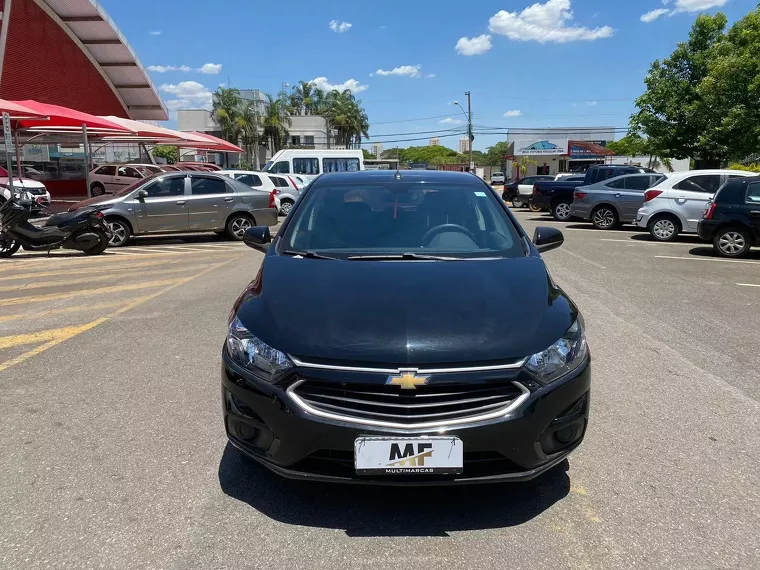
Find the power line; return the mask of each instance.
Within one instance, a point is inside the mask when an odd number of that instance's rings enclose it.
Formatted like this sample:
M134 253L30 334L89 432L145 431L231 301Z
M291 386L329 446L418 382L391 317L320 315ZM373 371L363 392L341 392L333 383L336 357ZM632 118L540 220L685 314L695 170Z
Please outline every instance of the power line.
M426 120L440 118L445 118L450 116L450 114L446 114L448 115L444 115L425 117L418 118L399 120L381 122L377 122L373 123L374 125L389 124L403 123L408 122L412 122Z
M611 102L632 101L636 99L636 97L631 97L609 98L604 99L594 98L577 99L555 98L520 97L487 94L481 93L477 93L479 97L531 101L558 102L586 102L590 101L603 102Z
M370 138L384 137L401 136L411 135L430 134L444 134L448 133L455 134L460 134L464 133L464 127L460 127L456 128L448 129L444 129L429 131L419 131L396 133L387 134L379 135L370 135Z

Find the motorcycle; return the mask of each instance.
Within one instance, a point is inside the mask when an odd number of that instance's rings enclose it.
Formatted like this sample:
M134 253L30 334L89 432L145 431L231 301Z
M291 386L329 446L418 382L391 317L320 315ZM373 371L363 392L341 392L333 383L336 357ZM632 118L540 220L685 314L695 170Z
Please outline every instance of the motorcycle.
M78 250L88 255L98 255L105 250L111 237L111 232L106 223L102 212L96 207L83 208L76 211L51 215L43 227L37 227L27 222L33 213L30 205L34 203L34 197L28 193L12 195L0 208L0 258L11 257L22 245L25 251L48 251L59 248Z

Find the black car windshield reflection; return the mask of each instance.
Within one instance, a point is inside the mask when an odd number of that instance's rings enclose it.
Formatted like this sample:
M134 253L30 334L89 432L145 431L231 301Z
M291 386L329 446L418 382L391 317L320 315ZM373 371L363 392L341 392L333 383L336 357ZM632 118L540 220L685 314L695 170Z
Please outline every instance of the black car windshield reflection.
M519 233L496 198L482 183L462 184L434 184L422 182L393 181L381 183L360 185L344 184L316 184L305 197L284 234L281 250L311 251L345 259L431 260L521 257L525 255Z

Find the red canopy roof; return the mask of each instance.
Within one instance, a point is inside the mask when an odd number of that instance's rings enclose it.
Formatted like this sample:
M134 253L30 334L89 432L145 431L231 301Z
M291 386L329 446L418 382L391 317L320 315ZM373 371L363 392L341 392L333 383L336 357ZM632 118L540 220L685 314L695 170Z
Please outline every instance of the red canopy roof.
M85 124L89 130L100 132L108 132L131 133L129 129L103 118L56 105L41 103L30 100L10 102L27 108L44 117L49 117L49 120L33 119L20 119L17 124L22 128L31 128L43 131L79 131Z
M227 141L209 134L205 133L195 132L191 132L190 134L209 140L215 148L209 147L209 150L221 150L225 152L244 152L243 149Z
M47 115L36 112L29 108L14 102L0 99L0 113L6 112L9 113L11 119L15 120L20 119L28 119L32 118L45 119Z

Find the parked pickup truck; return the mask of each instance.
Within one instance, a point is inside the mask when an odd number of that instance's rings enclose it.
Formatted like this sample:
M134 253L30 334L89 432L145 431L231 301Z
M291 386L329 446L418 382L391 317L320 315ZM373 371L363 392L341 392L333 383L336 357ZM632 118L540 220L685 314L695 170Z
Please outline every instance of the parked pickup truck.
M574 191L579 187L593 184L611 178L627 174L644 173L655 173L652 169L641 167L621 165L595 165L588 169L582 182L576 181L539 181L534 184L530 200L531 210L548 209L556 220L567 221L571 218L570 205L573 200Z

